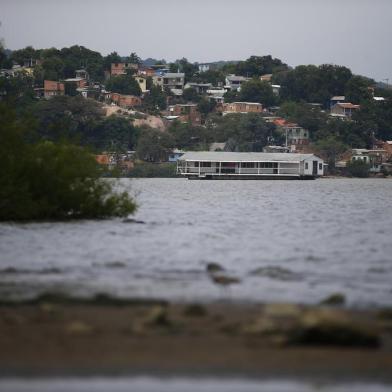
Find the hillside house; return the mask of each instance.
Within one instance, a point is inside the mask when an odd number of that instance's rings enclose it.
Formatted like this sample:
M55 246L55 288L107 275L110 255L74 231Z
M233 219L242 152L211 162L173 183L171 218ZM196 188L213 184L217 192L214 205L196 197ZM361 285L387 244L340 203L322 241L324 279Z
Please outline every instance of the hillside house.
M248 102L233 102L231 103L223 103L222 108L222 114L224 115L232 113L261 113L262 111L262 104L258 103Z
M241 89L241 85L246 82L250 80L250 78L247 78L243 76L229 75L225 77L225 89L231 91L238 91Z
M351 161L361 161L368 164L370 167L370 172L375 173L380 173L381 169L384 162L385 164L388 158L388 154L386 150L376 149L352 149Z
M88 72L84 69L80 69L75 71L75 76L76 78L85 79L87 81L89 80L89 76Z
M185 79L185 73L166 73L162 75L155 75L153 78L153 84L161 87L163 90L168 89L175 95L182 95L184 87Z
M125 62L124 63L120 62L122 63L113 63L111 64L111 68L110 75L113 76L126 75L128 70L133 71L137 71L138 69L138 64Z
M309 131L295 123L290 123L283 119L276 119L272 122L277 126L277 129L281 131L285 137L285 145L286 147L290 146L305 145L309 144Z
M197 108L197 104L177 104L169 106L168 111L169 114L168 117L177 119L182 122L188 122L194 125L197 125L201 123L201 115Z
M330 99L330 109L335 105L339 103L344 103L345 101L345 96L335 96Z
M145 77L139 75L135 75L134 78L138 84L140 88L143 93L147 91L147 81Z
M141 105L141 98L136 96L130 95L125 95L117 93L111 93L110 96L112 102L123 108L131 108L136 107Z
M65 95L65 87L64 83L55 81L45 80L44 81L44 98L48 99L54 96L58 96Z
M354 112L360 110L360 105L355 105L351 103L337 103L331 107L331 116L338 117L347 118L351 118Z
M212 85L211 83L195 83L189 82L185 85L184 89L192 88L199 94L206 94L209 89L211 89Z

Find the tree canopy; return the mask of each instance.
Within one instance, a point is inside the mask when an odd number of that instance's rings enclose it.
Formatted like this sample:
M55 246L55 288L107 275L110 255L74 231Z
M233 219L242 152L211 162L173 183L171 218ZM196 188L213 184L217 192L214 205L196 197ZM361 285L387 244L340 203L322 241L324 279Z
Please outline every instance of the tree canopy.
M329 107L329 102L331 97L344 95L347 83L352 77L352 73L347 67L325 64L320 66L310 65L301 65L292 70L280 73L275 76L275 82L279 83L282 87L280 92L282 100L285 100L320 103L325 107Z
M254 113L250 113L248 114L229 114L222 117L215 117L211 119L208 125L210 134L214 141L219 142L228 142L229 146L232 151L253 151L257 152L262 150L267 144L276 143L283 137L276 131L275 125L266 122L260 114Z
M34 127L34 123L18 120L13 111L4 104L0 102L0 153L3 158L0 174L0 220L74 219L99 218L105 218L111 216L125 216L135 211L136 205L127 193L117 194L113 192L113 186L100 178L101 171L93 156L83 148L66 142L58 143L42 140L31 142L29 136L30 130Z
M139 85L135 79L130 75L119 75L117 76L112 76L106 83L106 89L113 92L130 95L140 96L142 92Z

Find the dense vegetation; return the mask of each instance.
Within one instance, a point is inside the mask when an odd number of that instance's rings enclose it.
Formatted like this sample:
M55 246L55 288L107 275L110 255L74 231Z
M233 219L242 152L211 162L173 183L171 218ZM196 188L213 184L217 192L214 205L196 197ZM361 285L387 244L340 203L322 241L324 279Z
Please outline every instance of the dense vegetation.
M96 101L79 97L57 97L47 101L36 101L33 86L41 86L44 79L57 80L68 77L73 77L76 70L82 67L87 69L93 81L104 83L106 88L114 92L141 95L140 88L130 74L105 79L105 71L109 71L111 63L124 61L141 64L141 59L134 53L122 58L116 51L105 56L81 46L67 48L34 49L30 47L12 52L9 57L0 46L0 67L10 67L13 62L23 65L28 61L40 60L32 76L20 74L12 78L0 77L0 97L15 109L18 121L29 121L33 126L37 140L59 143L65 140L97 152L108 151L121 152L135 150L139 159L158 162L166 159L168 152L175 148L190 150L206 149L211 142L226 142L227 148L236 151L261 151L266 144L279 144L283 142L282 136L272 124L265 122L263 116L257 114L221 116L214 111L216 105L192 88L186 89L181 98L152 85L151 77L147 79L147 87L151 92L144 96L141 111L157 115L169 104L195 102L202 117L202 125L183 124L175 121L169 125L166 133L146 127L138 128L133 125L133 117L126 114L105 118L100 105ZM222 86L228 74L242 75L250 79L242 85L241 91L226 93L225 102L236 101L260 102L265 107L280 106L277 114L308 129L313 145L332 167L340 154L350 148L371 148L376 139L392 140L392 90L376 84L374 80L353 74L347 67L327 64L319 66L303 65L291 68L280 60L269 56L252 56L244 61L220 62L205 72L200 72L197 63L191 63L185 57L168 64L165 60L148 59L148 65L160 64L175 72L184 72L186 81L209 83ZM361 105L361 110L354 114L350 122L332 118L328 114L330 98L335 95L345 95L347 100ZM281 85L279 96L274 94L271 84L260 80L260 75L272 74L272 83ZM386 101L373 101L373 95L386 97Z
M54 142L40 138L34 132L35 124L26 118L18 119L15 114L6 104L2 103L0 107L0 154L3 158L0 173L0 220L11 220L95 218L103 218L111 216L125 216L133 212L136 206L133 200L125 193L118 194L113 192L113 186L108 182L100 178L100 170L92 154L83 148L66 142Z
M142 178L157 178L155 177L172 178L177 177L176 170L176 163L157 163L143 162L141 163L137 163L134 168L129 171L129 177Z

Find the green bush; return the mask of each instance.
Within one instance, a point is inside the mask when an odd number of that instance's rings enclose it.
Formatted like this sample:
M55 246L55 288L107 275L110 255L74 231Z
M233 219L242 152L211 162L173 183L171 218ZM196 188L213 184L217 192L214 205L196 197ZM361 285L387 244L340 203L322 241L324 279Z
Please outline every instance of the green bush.
M129 175L130 177L149 178L157 177L168 178L177 177L176 170L176 163L149 163L145 162L137 164L134 168L130 170Z
M0 220L32 220L90 218L104 218L112 216L125 216L134 212L136 208L135 202L125 193L114 193L112 183L100 178L100 169L93 156L83 148L65 142L57 144L49 141L27 142L27 126L18 122L11 111L2 106L0 110L0 153L3 159L0 171Z
M355 160L349 162L346 167L348 174L354 177L364 178L369 177L370 167L370 165L365 162L361 160Z

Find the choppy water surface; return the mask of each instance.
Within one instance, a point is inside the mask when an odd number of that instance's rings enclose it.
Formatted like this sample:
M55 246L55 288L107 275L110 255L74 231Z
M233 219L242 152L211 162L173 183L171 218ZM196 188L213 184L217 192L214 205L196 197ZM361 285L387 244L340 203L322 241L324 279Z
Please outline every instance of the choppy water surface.
M135 194L140 207L134 218L145 223L125 223L120 219L63 223L0 224L0 297L28 297L45 291L64 290L76 295L88 295L98 292L130 297L156 297L189 301L228 298L233 300L282 301L316 303L331 293L340 292L346 295L349 305L354 306L389 305L392 299L392 181L380 179L321 179L314 181L190 181L183 179L123 179L121 185ZM241 282L224 290L213 283L205 271L207 262L217 262L226 268L229 274L239 278Z

